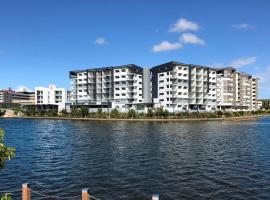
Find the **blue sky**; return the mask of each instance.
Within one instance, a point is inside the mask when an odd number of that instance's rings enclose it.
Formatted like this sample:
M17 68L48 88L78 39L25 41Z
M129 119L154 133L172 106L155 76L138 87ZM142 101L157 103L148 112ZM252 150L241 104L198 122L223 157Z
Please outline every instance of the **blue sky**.
M260 77L260 98L270 98L270 26L269 22L270 16L270 0L253 0L222 1L208 0L201 1L195 0L168 0L164 1L152 0L145 1L141 0L132 1L128 0L102 1L86 0L70 1L66 0L26 1L12 0L0 2L0 88L11 87L15 89L22 85L32 89L36 86L46 86L51 83L55 83L60 87L70 88L68 74L70 70L104 66L109 66L133 63L138 65L151 67L161 63L174 60L180 62L213 66L235 66L240 70Z

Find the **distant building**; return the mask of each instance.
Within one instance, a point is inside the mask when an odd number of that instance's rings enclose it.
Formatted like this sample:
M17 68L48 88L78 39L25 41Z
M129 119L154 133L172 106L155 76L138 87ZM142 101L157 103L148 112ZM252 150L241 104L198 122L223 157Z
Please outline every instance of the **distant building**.
M54 107L57 106L59 112L60 110L66 109L66 105L68 102L68 92L66 89L62 88L57 88L56 85L49 85L49 87L48 88L42 87L36 87L35 90L35 104L37 105L41 105L49 107L51 104L53 108Z
M24 91L15 91L11 89L6 89L8 90L0 90L0 105L2 105L8 107L22 106L26 105L30 105L35 104L35 94L34 92Z
M263 101L259 100L257 101L258 103L258 109L262 109L263 105Z

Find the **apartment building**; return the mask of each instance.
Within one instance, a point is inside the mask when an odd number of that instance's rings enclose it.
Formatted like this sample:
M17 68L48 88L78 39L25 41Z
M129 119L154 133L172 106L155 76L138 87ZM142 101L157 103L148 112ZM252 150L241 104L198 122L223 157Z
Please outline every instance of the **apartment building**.
M28 105L34 104L35 102L34 97L35 99L35 94L34 92L24 91L15 91L10 88L6 90L0 90L0 104L7 107L12 107Z
M73 105L83 105L92 108L116 108L124 112L132 108L138 110L145 111L150 107L157 108L161 107L171 112L200 111L231 110L254 110L258 109L258 80L250 75L245 73L239 72L234 68L230 67L219 69L205 66L181 63L179 62L169 62L150 68L142 68L133 64L127 65L97 68L82 70L70 71L69 75L71 80L71 91L70 98Z
M116 108L122 111L126 111L131 108L138 109L143 102L143 68L133 64L119 66L98 68L83 70L70 71L71 87L71 100L74 105L84 105L90 108Z
M191 110L198 111L202 110L207 111L216 110L216 73L215 69L203 66L195 65L191 65L182 63L174 62L170 62L168 63L162 64L152 68L151 70L152 80L151 79L152 87L152 96L155 107L161 107L171 112L178 112Z
M217 106L219 110L255 110L259 109L257 100L258 98L258 79L253 77L250 75L242 72L238 72L235 68L227 67L228 68L217 69Z
M35 105L44 105L55 107L55 105L58 109L58 111L60 111L64 109L66 109L66 104L68 103L67 98L68 100L68 92L66 89L62 88L57 88L56 85L51 84L48 88L44 87L36 87L35 90Z

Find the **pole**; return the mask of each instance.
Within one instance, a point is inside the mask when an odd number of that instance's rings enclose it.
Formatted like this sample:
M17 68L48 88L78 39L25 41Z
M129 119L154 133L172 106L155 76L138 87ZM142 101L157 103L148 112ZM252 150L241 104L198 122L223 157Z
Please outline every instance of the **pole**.
M90 200L90 196L88 192L88 188L84 188L86 189L82 189L82 200Z
M28 183L24 183L22 186L22 200L30 200L31 199L30 188L29 184Z
M159 200L159 194L153 194L152 199L153 200Z

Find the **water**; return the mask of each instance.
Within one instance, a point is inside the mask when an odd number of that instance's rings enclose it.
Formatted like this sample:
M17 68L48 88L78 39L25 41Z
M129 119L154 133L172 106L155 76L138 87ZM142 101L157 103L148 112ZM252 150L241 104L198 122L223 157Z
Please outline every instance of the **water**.
M4 128L6 132L5 142L17 149L16 158L8 162L5 168L0 171L0 191L7 190L11 191L20 190L22 183L29 182L32 189L49 195L66 196L80 195L82 188L89 188L92 195L103 200L133 199L138 200L151 199L152 193L159 192L161 200L192 199L270 199L270 118L263 118L253 121L231 122L189 122L185 123L125 122L88 122L52 120L0 119L0 127ZM53 199L45 198L33 194L33 199ZM14 199L20 199L17 192Z

